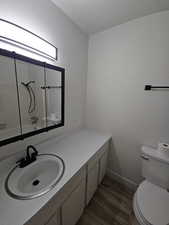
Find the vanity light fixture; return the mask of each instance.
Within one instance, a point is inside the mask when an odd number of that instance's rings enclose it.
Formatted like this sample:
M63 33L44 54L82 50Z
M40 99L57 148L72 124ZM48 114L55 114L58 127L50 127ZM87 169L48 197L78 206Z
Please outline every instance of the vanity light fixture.
M15 24L5 20L1 19L0 20L0 48L3 49L10 51L15 52L18 54L26 56L31 58L38 59L43 62L45 59L53 60L57 60L57 48L51 44L47 41L33 33Z

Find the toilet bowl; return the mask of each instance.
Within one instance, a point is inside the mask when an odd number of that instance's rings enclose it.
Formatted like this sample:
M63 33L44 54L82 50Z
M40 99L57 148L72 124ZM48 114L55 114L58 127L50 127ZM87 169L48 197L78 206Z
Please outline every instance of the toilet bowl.
M167 191L169 186L169 159L165 158L156 150L146 147L142 147L142 173L145 179L139 186L134 196L133 201L133 209L135 217L132 225L169 225L169 192Z
M169 224L169 192L163 188L160 187L151 183L146 180L139 185L139 186L134 196L133 202L133 206L134 212L136 219L136 221L134 225L165 225Z

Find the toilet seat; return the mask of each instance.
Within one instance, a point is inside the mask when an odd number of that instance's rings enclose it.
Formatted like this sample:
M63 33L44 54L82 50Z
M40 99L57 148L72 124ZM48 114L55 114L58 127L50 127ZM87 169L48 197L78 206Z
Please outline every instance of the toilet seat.
M139 221L139 225L153 225L151 224L147 221L146 220L142 214L139 208L136 197L136 194L135 194L133 203L133 207L135 215L135 218L136 216L138 223Z
M164 189L145 180L139 186L135 194L133 204L135 215L140 225L168 225L169 223L169 192L168 192Z

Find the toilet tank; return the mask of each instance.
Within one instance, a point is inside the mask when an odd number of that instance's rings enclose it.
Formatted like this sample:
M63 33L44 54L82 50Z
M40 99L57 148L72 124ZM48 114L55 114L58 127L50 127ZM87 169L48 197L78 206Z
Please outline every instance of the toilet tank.
M166 189L169 189L169 153L164 153L159 151L159 150L151 148L152 147L143 146L141 150L142 168L142 174L144 178L152 183L162 187Z

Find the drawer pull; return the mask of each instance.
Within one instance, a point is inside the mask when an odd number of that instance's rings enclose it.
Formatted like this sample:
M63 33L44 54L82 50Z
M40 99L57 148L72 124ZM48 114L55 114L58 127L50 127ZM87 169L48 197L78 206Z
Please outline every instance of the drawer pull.
M150 158L144 155L141 155L141 158L148 161L149 159Z

